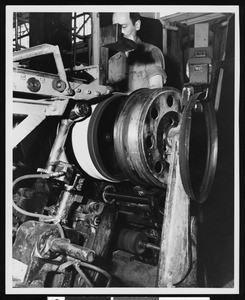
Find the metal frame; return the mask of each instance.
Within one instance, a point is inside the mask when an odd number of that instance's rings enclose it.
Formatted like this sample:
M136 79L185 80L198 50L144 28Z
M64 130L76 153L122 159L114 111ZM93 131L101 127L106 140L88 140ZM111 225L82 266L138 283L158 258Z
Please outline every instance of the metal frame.
M83 80L76 80L73 82L68 82L60 52L59 47L47 44L43 44L27 49L19 51L13 52L13 61L16 62L38 56L49 54L53 54L58 72L58 76L53 74L19 68L14 68L14 73L13 90L27 93L31 93L27 85L28 79L37 79L40 83L40 89L32 94L39 95L47 95L47 99L35 100L14 98L13 103L13 113L16 115L26 115L27 117L13 129L13 138L12 147L14 147L26 137L31 132L48 116L61 116L64 112L69 100L69 99L82 100L80 99L87 100L109 92L108 88L105 86L99 85L99 71L97 66L91 66L89 67L96 77L94 81L89 84L83 84ZM67 85L63 92L56 90L52 87L52 82L58 77Z
M14 98L13 103L13 115L26 115L27 117L19 124L13 129L12 147L14 148L16 146L30 133L48 116L55 116L62 115L68 103L68 99L60 101L61 100L56 100L51 102L45 99L39 100L32 100L26 99Z
M58 46L55 46L47 44L42 44L44 45L39 45L34 47L16 52L13 53L13 60L14 62L30 58L37 56L48 54L53 54L56 65L60 79L64 81L66 85L65 93L68 95L71 95L71 89L68 81L67 80L66 74L64 68L63 62L62 60L60 51Z
M21 45L21 39L25 37L29 36L30 33L28 27L27 29L26 23L29 23L29 14L27 13L20 13L16 12L14 13L13 22L13 27L15 30L15 38L13 39L14 45L13 44L15 52L16 51L20 50L20 48L26 48L25 46ZM19 31L21 25L24 25L26 30L25 31L22 35L20 29ZM19 41L20 39L20 43L19 45Z

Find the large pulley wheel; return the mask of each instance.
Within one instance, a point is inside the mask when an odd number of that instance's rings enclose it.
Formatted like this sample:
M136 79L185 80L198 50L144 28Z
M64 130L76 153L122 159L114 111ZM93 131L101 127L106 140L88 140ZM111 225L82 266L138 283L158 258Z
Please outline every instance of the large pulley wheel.
M179 154L180 172L183 186L185 191L190 198L195 201L199 203L203 203L206 199L211 189L213 182L216 169L218 148L218 141L217 126L216 117L213 105L208 99L198 101L198 99L202 93L198 93L193 95L187 103L185 107L182 115L182 119L180 133ZM190 161L189 157L191 128L192 118L192 111L197 101L202 105L205 118L206 127L207 133L207 155L204 173L199 187L194 189L191 178L190 165Z
M115 122L114 133L114 142L116 158L121 169L125 176L135 183L146 186L156 186L165 187L167 183L168 165L165 153L167 140L166 133L170 128L178 125L180 118L179 114L181 95L177 89L165 87L160 89L140 89L130 94L120 111Z
M119 167L115 156L113 134L115 120L121 105L127 95L119 93L112 96L106 100L92 107L92 116L81 122L76 123L73 128L72 137L73 150L77 161L82 169L90 176L97 179L113 182L118 182L125 178Z

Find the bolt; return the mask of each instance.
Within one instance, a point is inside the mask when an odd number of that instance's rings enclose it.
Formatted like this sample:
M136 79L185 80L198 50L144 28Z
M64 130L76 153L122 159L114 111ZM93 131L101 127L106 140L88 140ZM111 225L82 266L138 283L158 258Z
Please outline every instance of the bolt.
M93 261L95 257L95 253L91 251L90 251L87 256L87 262L92 262Z
M93 221L94 225L98 226L100 224L101 220L102 219L98 216L97 216L95 217L94 217Z
M77 94L78 93L81 93L81 89L76 89Z
M82 189L82 185L77 185L76 189L79 191L83 190Z
M110 143L112 140L112 135L110 133L106 133L105 139L107 143Z
M67 88L66 91L67 95L72 96L73 96L75 92L74 91L73 89L69 88Z

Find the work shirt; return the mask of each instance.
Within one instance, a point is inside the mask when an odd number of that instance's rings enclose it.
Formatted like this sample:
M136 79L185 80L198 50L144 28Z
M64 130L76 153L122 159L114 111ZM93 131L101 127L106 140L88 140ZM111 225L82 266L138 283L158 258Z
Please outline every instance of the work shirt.
M165 71L165 64L164 57L160 49L153 45L146 43L142 42L138 37L136 41L137 45L137 49L129 52L128 58L124 52L119 52L112 56L109 60L108 80L110 84L115 90L123 92L130 92L142 88L149 88L150 84L149 82L150 78L156 75L160 75L163 76L163 82L165 83L167 77Z

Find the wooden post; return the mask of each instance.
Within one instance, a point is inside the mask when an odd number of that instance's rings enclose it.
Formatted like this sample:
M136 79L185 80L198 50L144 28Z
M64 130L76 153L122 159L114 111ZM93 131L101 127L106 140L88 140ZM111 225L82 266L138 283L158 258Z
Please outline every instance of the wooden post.
M95 65L99 65L100 61L100 29L99 14L97 13L93 13L91 14L92 24L92 64Z
M92 13L92 54L92 64L95 65L99 65L99 84L104 85L105 85L108 77L108 49L104 47L101 46L101 39L99 15L98 13Z
M195 24L194 28L194 46L195 48L200 47L208 47L209 45L209 23L202 23L200 24Z
M99 82L101 85L105 85L107 84L108 74L108 65L109 49L104 47L101 47L100 50L100 67L99 78Z

